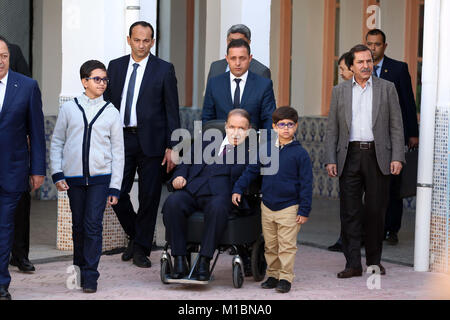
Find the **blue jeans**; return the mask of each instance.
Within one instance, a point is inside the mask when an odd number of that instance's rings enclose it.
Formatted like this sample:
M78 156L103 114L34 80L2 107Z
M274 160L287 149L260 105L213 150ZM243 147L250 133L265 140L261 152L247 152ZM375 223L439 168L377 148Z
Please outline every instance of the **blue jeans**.
M102 226L104 212L106 205L109 187L106 183L97 185L81 186L70 186L68 193L72 213L74 256L74 264L80 268L81 274L81 283L84 288L97 289L97 281L100 275L97 269L102 251L102 236L103 224Z
M14 233L14 213L21 196L23 192L15 193L11 193L7 192L0 187L0 286L8 288L11 280L11 278L8 270L10 254L12 249Z

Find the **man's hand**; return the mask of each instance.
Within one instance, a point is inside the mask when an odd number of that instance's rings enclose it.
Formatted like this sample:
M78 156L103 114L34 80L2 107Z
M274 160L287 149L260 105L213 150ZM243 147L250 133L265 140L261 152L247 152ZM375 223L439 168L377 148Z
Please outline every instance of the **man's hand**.
M336 177L337 175L337 165L335 164L328 164L326 167L326 169L328 173L329 177Z
M70 188L69 187L66 182L65 180L61 180L56 183L56 186L58 190L59 191L64 192L62 191L66 191Z
M390 167L392 176L393 175L399 175L402 169L402 163L398 161L392 161Z
M118 198L115 196L109 196L108 199L108 204L110 204L112 206L116 205L118 202Z
M165 155L163 161L161 165L164 166L167 162L167 173L171 172L175 167L177 165L173 162L172 157L172 150L170 149L166 149Z
M185 187L187 183L186 179L180 176L180 177L175 178L172 183L174 189L179 190Z
M410 136L409 141L408 147L411 149L417 148L419 144L419 138L417 137L411 137Z
M32 175L31 177L30 175L30 185L32 189L32 191L34 191L40 188L42 185L44 181L45 177L43 176L36 175Z
M308 217L300 216L302 215L297 215L296 219L296 223L301 225L305 224L308 220Z
M237 193L234 193L232 196L232 203L237 206L239 206L239 204L241 201L241 195Z

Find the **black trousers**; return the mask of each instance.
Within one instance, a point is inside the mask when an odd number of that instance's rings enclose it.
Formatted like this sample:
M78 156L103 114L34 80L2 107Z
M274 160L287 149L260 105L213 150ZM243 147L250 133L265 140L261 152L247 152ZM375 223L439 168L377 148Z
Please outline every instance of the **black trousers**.
M19 259L28 258L29 253L30 233L30 213L31 197L29 192L24 192L21 197L15 211L14 216L14 238L12 250L12 257L15 259Z
M155 227L161 194L162 186L162 170L161 164L164 157L147 157L142 151L137 134L124 131L125 157L125 165L120 197L118 204L113 207L118 219L127 235L134 240L135 247L139 248L146 256L150 255L153 242ZM129 194L132 188L136 172L137 171L139 179L138 184L139 191L138 195L139 203L139 208L136 214L132 205Z
M195 196L184 190L173 192L167 199L163 208L163 221L166 228L169 232L170 238L171 252L173 256L184 256L188 254L186 248L187 242L186 238L187 230L187 220L195 211L200 210L204 212L204 233L202 236L200 255L210 258L212 258L222 236L227 226L228 215L231 210L231 194L203 196Z
M364 238L366 253L366 265L371 265L380 264L384 234L385 213L388 201L390 176L383 175L378 166L375 149L362 150L357 146L350 144L343 172L339 180L340 188L340 203L341 231L343 252L346 259L346 268L362 269L361 260L361 239Z
M401 227L401 223L403 210L403 199L400 198L399 193L401 183L400 176L396 176L392 175L390 181L390 195L389 202L386 214L385 229L385 235L387 232L398 233Z

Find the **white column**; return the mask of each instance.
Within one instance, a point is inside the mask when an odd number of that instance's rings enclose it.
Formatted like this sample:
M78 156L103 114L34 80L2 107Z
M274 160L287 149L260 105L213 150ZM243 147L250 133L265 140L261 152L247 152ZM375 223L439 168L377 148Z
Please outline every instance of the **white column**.
M427 0L425 3L424 38L423 60L422 83L421 122L420 123L420 140L418 174L418 183L416 203L416 219L415 236L414 259L414 270L424 272L429 271L430 237L430 231L433 177L435 117L437 102L437 94L439 55L440 8L441 4L441 0Z
M61 100L79 95L83 90L79 76L79 68L85 61L93 59L101 61L106 65L113 59L123 55L125 51L124 39L126 38L125 29L125 4L123 0L63 0L62 6L62 55L63 59L62 70Z

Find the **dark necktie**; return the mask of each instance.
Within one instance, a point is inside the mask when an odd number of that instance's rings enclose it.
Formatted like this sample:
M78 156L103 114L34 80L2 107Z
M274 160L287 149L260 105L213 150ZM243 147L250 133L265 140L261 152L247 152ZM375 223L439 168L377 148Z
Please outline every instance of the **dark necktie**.
M236 82L236 89L234 95L234 108L240 108L240 85L239 85L242 79L239 79L237 78L233 80Z
M381 66L375 65L373 69L373 75L377 77L378 77L378 73L377 72L380 67Z
M134 94L136 81L137 69L140 65L134 62L133 67L133 71L130 77L129 83L128 85L126 101L125 110L124 123L125 127L128 127L130 123L131 111Z

